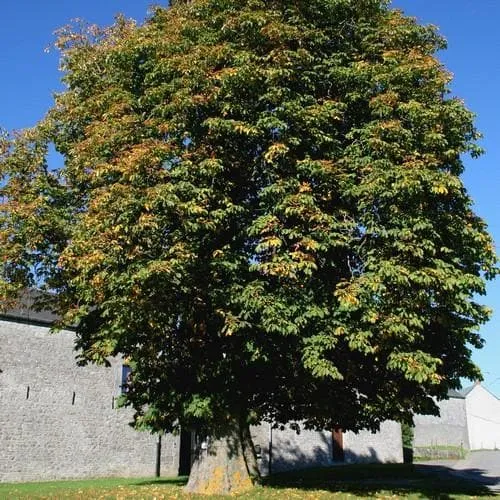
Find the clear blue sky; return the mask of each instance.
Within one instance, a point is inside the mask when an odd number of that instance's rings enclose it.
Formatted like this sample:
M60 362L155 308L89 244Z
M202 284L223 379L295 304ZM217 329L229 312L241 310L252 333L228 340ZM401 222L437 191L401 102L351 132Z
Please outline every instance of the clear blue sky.
M441 33L448 41L448 49L439 54L439 58L454 75L451 92L464 100L468 108L477 114L476 124L484 136L481 144L487 153L477 160L465 159L466 170L463 179L468 190L475 203L476 212L485 219L494 238L498 252L500 252L500 78L500 30L498 24L500 17L500 1L493 0L393 0L393 6L401 9L407 14L417 17L421 23L438 25ZM494 313L490 322L482 327L480 331L486 342L485 348L475 352L473 358L483 371L485 387L500 397L500 276L496 281L489 283L487 296L482 301L493 309Z
M393 5L418 18L421 22L436 24L448 41L448 50L441 53L440 58L455 76L452 88L454 94L464 99L468 107L477 114L477 125L484 135L483 146L488 153L478 160L466 159L465 183L476 204L476 211L487 221L499 249L500 239L500 167L500 97L500 30L497 23L500 18L500 1L494 0L394 0ZM100 24L111 24L115 13L120 12L139 21L143 21L151 0L51 0L47 2L36 0L3 1L0 28L0 126L8 129L21 128L34 124L51 105L51 93L59 88L57 53L53 51L47 54L43 51L53 40L52 31L78 17ZM486 387L500 396L500 337L497 333L500 323L500 279L488 286L488 295L483 301L495 310L492 320L480 330L487 342L484 349L474 353L474 359L483 370ZM155 2L166 6L166 0Z

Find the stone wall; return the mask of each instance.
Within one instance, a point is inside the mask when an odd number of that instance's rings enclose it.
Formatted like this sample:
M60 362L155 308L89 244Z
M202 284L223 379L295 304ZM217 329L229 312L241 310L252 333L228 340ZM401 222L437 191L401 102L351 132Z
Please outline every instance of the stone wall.
M94 366L78 367L75 361L74 334L66 331L52 335L46 326L0 319L0 435L0 481L21 481L110 476L152 476L155 472L157 438L149 434L134 431L129 425L132 415L130 409L115 409L115 400L120 391L122 365L119 360L113 360L111 368ZM276 472L299 468L332 465L332 432L300 431L270 429L267 423L251 429L255 444L261 448L260 466L264 475L269 472L269 442L272 441L272 471ZM393 422L385 422L378 433L344 433L345 462L403 462L400 425ZM161 472L163 476L175 476L179 472L179 438L169 435L162 438Z
M0 481L21 481L106 476L153 476L155 472L157 437L133 430L129 425L132 414L129 409L115 409L115 399L120 392L121 376L121 362L114 360L111 368L94 366L80 367L76 365L73 347L74 335L70 332L50 334L47 327L0 320L0 434ZM179 443L177 437L165 436L162 441L161 471L163 476L176 476L178 469Z
M438 405L440 409L440 416L418 415L414 416L414 438L413 445L418 457L418 449L432 447L454 447L468 449L469 445L465 399L463 398L454 397L447 400L440 401Z
M348 463L403 463L403 450L401 428L399 423L392 421L386 421L381 424L379 432L373 433L365 429L358 433L348 432L344 434L344 445L345 461Z
M253 443L261 448L260 464L262 473L267 475L269 471L269 443L272 442L272 460L271 467L273 473L295 469L333 465L333 444L331 431L318 431L302 430L299 434L288 428L284 430L271 429L268 423L252 428ZM358 433L348 432L343 434L344 455L346 463L403 463L401 428L399 423L388 421L382 424L379 432L374 433L365 430Z

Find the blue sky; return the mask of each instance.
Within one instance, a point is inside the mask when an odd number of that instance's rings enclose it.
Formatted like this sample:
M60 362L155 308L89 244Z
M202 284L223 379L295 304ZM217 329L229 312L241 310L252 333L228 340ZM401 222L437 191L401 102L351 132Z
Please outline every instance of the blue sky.
M498 167L500 158L500 95L500 30L497 23L500 18L500 1L491 0L393 0L393 5L418 18L421 22L436 24L449 43L449 48L438 56L455 77L452 87L453 94L464 99L468 107L477 114L477 125L484 135L483 145L487 154L478 160L466 159L466 172L463 179L475 202L476 210L487 222L498 246L500 242L500 199L500 171ZM51 0L47 2L36 0L18 0L14 2L3 2L0 28L0 127L12 129L33 125L51 105L51 94L60 88L56 51L47 53L43 50L53 42L53 31L76 17L100 24L110 24L117 11L142 22L150 5L151 0ZM489 285L484 302L495 310L492 320L480 330L487 342L485 348L474 353L474 359L483 370L486 387L500 396L500 337L496 334L500 323L500 279ZM167 0L155 2L164 6Z
M481 144L487 153L477 160L465 159L466 170L463 179L468 190L475 203L476 212L485 219L494 238L497 249L500 253L500 93L500 30L497 23L500 18L500 2L493 0L393 0L393 6L401 9L407 14L417 17L421 23L438 25L441 33L448 41L448 49L439 54L439 58L454 75L451 92L464 100L468 108L477 113L476 124L484 136ZM483 349L475 352L473 358L483 371L485 387L500 397L500 338L498 334L500 325L500 278L488 284L488 294L481 300L493 309L494 313L490 322L482 327L480 331L487 343Z

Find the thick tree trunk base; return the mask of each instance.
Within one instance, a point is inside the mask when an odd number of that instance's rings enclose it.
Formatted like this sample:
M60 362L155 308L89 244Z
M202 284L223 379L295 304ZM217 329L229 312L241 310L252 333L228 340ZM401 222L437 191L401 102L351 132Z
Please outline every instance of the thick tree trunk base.
M253 480L258 473L256 460L251 458L255 456L252 449L247 449L250 444L246 429L243 435L238 425L234 425L228 431L227 436L211 439L196 451L196 456L192 466L188 482L184 489L188 493L211 495L222 495L243 493L253 488Z

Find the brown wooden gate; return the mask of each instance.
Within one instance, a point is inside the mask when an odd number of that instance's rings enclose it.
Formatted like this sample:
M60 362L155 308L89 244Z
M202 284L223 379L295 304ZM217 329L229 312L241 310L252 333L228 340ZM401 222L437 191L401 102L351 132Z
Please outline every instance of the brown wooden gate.
M344 456L343 433L341 428L335 428L332 432L333 454L333 461L338 462L344 462L345 457Z

